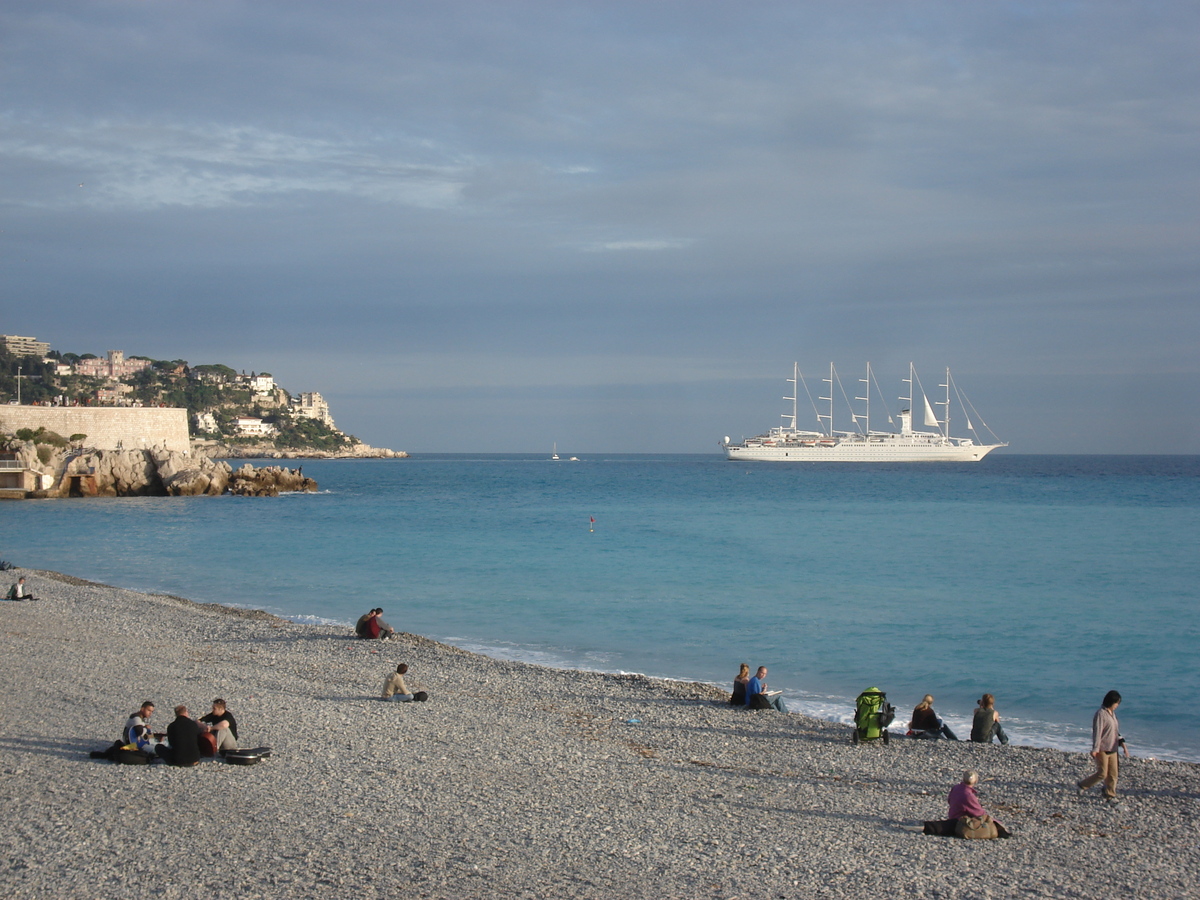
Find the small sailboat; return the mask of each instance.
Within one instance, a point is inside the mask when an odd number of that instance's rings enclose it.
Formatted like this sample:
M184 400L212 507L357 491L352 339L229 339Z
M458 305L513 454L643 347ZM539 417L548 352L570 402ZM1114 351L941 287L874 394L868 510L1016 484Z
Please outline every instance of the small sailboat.
M555 460L556 461L561 459L557 453L556 445L556 441L553 445L551 460Z

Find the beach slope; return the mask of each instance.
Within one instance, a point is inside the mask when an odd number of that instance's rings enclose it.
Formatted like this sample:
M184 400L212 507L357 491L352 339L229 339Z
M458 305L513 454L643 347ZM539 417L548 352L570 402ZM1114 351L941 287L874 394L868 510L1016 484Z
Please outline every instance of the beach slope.
M1179 897L1200 895L1200 765L1123 760L1120 807L1077 793L1073 783L1093 768L1086 755L1052 750L898 740L854 747L847 727L794 715L733 710L711 686L553 669L490 659L409 634L388 642L357 641L340 628L294 624L273 616L93 584L53 573L24 570L38 603L0 603L0 893L15 898L161 897L664 898L828 898L867 893L954 897ZM274 756L251 768L209 759L193 769L115 765L87 757L115 740L127 715L144 699L156 701L155 727L165 729L178 702L200 716L221 695L238 718L243 746L270 745ZM977 842L928 837L910 829L946 813L945 795L967 767L981 772L981 801L1017 834L1008 841ZM431 694L425 704L384 703L375 698L399 661L411 665L409 683Z

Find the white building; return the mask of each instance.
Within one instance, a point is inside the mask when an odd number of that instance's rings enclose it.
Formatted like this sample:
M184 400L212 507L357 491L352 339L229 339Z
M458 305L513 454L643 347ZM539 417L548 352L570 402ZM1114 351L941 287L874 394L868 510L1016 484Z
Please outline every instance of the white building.
M316 420L321 422L331 429L336 430L329 406L324 400L321 394L317 392L306 392L292 398L291 405L291 410L294 415Z
M258 394L270 394L275 388L275 383L272 376L268 374L255 375L251 380L251 387L254 392Z
M209 411L204 413L197 413L194 418L196 431L202 433L213 433L218 431L218 424L214 415Z
M260 417L238 417L233 421L238 434L245 436L270 436L276 433L274 426L264 422Z

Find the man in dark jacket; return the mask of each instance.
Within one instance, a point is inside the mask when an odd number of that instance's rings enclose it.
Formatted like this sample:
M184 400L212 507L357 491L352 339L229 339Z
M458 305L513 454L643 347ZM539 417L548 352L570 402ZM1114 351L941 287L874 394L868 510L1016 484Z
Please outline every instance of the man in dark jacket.
M167 743L158 745L155 752L171 765L184 767L197 765L200 760L199 737L202 731L200 724L188 716L188 709L184 704L174 708L176 717L167 728Z

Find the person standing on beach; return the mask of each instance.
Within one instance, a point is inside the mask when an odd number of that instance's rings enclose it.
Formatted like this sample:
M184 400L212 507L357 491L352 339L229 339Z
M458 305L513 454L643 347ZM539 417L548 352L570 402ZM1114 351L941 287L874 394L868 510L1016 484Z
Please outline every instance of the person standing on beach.
M781 712L786 712L779 694L769 696L769 688L765 680L768 670L766 666L759 666L755 676L751 678L747 685L746 692L746 706L755 709L761 709L772 708Z
M977 708L974 712L970 740L977 743L991 743L993 738L997 738L1002 745L1008 745L1009 739L1000 724L1000 718L994 707L995 698L991 693L985 693L979 701Z
M1118 778L1118 752L1124 743L1120 735L1116 711L1121 702L1121 694L1115 690L1109 690L1103 699L1101 708L1094 714L1092 729L1092 748L1091 755L1096 763L1096 772L1079 782L1077 786L1081 794L1103 780L1104 785L1103 793L1113 805L1119 803L1116 793Z

